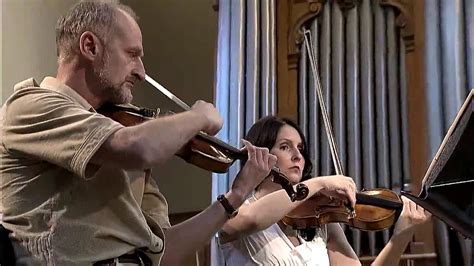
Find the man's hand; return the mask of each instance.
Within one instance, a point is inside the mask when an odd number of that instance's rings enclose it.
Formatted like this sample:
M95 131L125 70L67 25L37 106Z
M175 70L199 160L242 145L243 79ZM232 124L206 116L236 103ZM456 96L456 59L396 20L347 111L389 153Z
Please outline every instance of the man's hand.
M191 111L196 113L201 116L205 119L205 123L202 129L206 134L214 135L222 128L223 124L223 120L216 108L210 103L201 100L197 100L191 108Z

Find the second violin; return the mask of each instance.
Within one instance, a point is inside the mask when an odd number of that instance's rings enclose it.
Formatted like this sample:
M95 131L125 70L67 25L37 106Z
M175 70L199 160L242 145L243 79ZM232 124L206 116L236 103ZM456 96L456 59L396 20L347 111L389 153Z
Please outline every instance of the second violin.
M344 205L335 206L333 205L321 206L316 198L312 198L308 199L303 203L292 211L282 219L283 223L293 228L298 230L318 227L325 224L332 223L344 223L354 228L367 231L377 231L386 229L390 227L396 222L402 208L403 204L399 196L393 191L386 189L373 189L360 192L356 194L356 204L354 210Z

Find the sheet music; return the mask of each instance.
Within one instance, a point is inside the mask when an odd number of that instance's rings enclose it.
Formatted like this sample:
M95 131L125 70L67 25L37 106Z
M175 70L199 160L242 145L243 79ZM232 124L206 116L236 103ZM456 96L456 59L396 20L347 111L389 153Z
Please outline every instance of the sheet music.
M434 158L431 162L429 167L424 177L422 182L422 186L426 189L430 187L439 175L443 168L454 151L456 146L461 138L468 123L472 116L474 109L474 89L472 89L464 103L457 114L455 120L451 125L447 133ZM465 167L473 167L471 165Z

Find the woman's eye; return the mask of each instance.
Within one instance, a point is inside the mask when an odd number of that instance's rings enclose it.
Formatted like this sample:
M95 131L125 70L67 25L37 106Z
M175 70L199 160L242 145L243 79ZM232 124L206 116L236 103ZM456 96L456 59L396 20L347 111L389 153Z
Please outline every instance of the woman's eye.
M287 145L281 145L280 148L281 150L285 150L289 149L289 146Z

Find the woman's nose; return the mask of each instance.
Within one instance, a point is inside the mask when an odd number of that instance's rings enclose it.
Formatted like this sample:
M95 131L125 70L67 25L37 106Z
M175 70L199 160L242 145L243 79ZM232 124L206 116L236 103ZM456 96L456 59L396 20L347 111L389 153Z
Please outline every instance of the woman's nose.
M294 149L293 155L292 157L293 161L300 161L303 157L300 150L298 149Z

